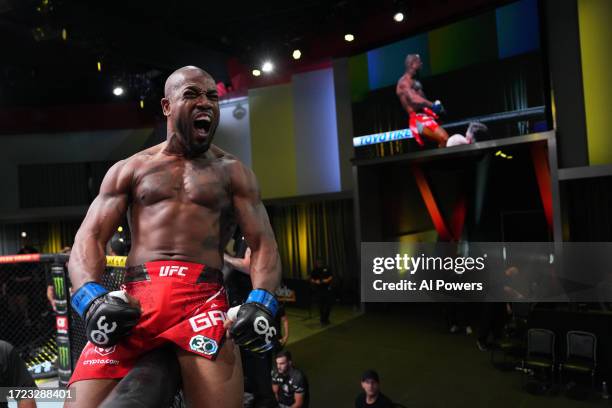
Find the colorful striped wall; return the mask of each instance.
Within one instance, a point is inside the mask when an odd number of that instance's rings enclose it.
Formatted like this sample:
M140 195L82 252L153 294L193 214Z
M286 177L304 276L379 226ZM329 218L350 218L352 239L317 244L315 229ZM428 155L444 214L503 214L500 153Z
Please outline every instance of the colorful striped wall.
M485 13L382 47L349 58L349 69L351 80L352 101L359 101L371 90L394 85L404 72L404 59L407 54L414 53L420 54L424 65L420 73L422 77L440 74L483 62L510 57L539 49L540 43L537 0L522 0Z

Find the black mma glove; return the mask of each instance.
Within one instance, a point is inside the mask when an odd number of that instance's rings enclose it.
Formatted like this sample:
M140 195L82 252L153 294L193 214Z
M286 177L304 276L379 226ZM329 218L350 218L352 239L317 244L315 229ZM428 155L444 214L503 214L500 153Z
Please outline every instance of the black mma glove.
M432 105L431 110L437 115L439 115L445 113L445 110L442 104L439 100L436 100Z
M87 339L96 346L107 348L113 346L123 337L129 334L130 330L138 323L141 315L140 309L129 304L127 297L123 291L108 292L105 288L94 282L89 282L84 285L73 295L71 303L74 309L85 319Z
M263 289L254 289L249 295L245 303L242 305L231 308L228 312L228 317L235 321L230 330L230 335L238 345L251 351L261 353L270 350L278 345L277 334L277 330L274 325L275 323L275 316L278 309L278 302L273 294Z

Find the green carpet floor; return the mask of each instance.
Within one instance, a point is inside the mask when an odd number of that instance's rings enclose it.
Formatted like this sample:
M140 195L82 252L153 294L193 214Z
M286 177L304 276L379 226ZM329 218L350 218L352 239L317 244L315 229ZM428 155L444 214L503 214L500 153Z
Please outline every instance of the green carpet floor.
M423 312L419 310L391 315L381 312L359 315L349 309L335 308L331 320L336 323L323 331L318 327L317 316L300 316L289 310L290 323L299 339L292 337L287 348L292 352L295 365L305 372L310 382L312 408L353 407L355 397L360 390L359 382L360 374L367 368L375 368L381 376L382 391L394 401L408 407L591 407L610 406L610 402L594 396L588 401L578 401L568 398L565 394L538 396L528 394L522 388L522 381L520 372L502 372L492 367L489 353L477 351L474 336L447 334L442 313Z

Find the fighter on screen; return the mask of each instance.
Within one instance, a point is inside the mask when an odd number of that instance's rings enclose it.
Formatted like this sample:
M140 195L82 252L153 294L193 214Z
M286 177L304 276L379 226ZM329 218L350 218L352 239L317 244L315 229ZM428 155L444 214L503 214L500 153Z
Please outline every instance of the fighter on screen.
M243 381L237 344L257 352L267 351L273 347L271 331L278 305L273 293L280 281L280 261L275 240L254 174L233 156L212 145L220 114L217 90L214 79L200 68L189 66L176 71L168 77L161 105L167 120L167 140L115 164L105 176L98 196L92 204L77 234L68 267L75 290L71 305L85 319L88 342L83 350L70 382L78 397L69 406L98 407L143 354L168 344L173 344L180 366L184 395L189 407L242 407ZM237 307L234 319L228 321L228 305L222 279L223 251L236 223L240 226L252 251L250 272L253 288L245 303ZM132 245L127 260L125 281L121 291L109 292L99 283L105 267L104 246L127 213L132 233Z
M447 133L436 121L440 113L444 110L440 101L430 102L425 96L420 82L415 77L418 71L422 66L422 62L419 54L408 54L405 60L405 73L398 81L396 88L396 93L404 109L409 114L409 127L413 134L415 139L420 146L424 146L423 136L437 143L438 147L445 147L448 137Z

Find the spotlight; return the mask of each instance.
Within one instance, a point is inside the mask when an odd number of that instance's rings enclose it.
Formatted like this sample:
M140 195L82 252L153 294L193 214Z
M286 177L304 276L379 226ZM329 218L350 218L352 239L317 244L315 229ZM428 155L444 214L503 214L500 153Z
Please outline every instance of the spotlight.
M256 77L257 77L261 75L261 71L258 69L253 69L252 71L252 75Z
M301 51L298 49L297 49L293 51L292 56L295 60L296 60L300 59L301 55Z
M405 16L404 15L402 12L397 12L393 17L393 19L397 22L401 22L403 21Z
M144 101L142 98L139 103L141 109L144 109Z
M27 233L24 231L21 232L21 237L24 238L28 237L27 236Z
M345 41L350 42L352 42L355 38L353 34L349 33L346 33L344 37Z
M123 227L121 226L120 225L117 229L118 232L123 232Z
M274 70L274 66L272 62L270 61L265 61L262 66L261 70L266 73L269 73L273 71Z
M102 66L100 61L98 61L97 64L97 68L98 72L101 72Z
M124 89L120 86L116 86L113 90L113 94L116 96L120 96L124 93Z
M61 34L62 40L66 41L67 39L67 32L66 28L63 28Z

